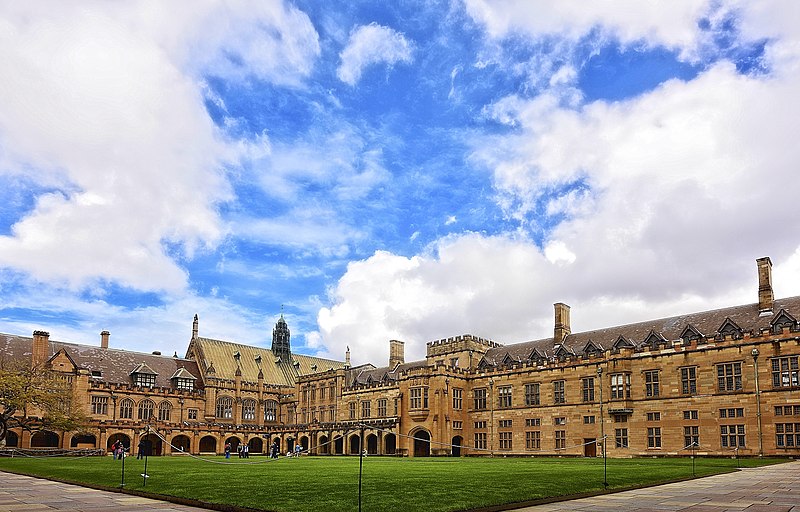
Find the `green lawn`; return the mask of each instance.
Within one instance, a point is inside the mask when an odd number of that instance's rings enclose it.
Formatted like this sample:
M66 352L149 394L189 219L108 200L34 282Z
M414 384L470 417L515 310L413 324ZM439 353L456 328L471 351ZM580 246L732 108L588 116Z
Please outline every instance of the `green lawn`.
M362 506L364 511L453 511L603 490L603 459L535 458L419 458L410 459L367 457L363 459ZM210 502L231 504L256 509L286 512L305 511L352 511L358 508L359 459L355 457L308 457L272 460L261 458L244 460L215 457L198 460L187 457L152 457L148 459L147 471L150 476L143 487L144 461L130 457L125 460L125 488ZM70 457L36 458L0 458L0 469L108 487L120 487L122 463L109 457L74 458ZM692 460L680 458L608 459L608 481L610 489L645 485L692 476ZM695 459L695 471L698 476L733 470L738 466L736 459ZM742 459L739 464L745 467L780 462L784 459Z

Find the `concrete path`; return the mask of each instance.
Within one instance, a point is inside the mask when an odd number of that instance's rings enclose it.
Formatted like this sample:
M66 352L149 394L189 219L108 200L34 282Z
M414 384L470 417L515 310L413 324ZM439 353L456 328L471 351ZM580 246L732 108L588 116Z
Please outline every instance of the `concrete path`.
M759 512L800 512L800 461L753 469L744 469L738 472L642 489L518 509L518 512L579 511L588 510L599 512L670 511L710 512L736 511ZM35 478L0 472L0 512L37 512L59 510L89 512L199 512L203 509L117 493L97 490Z
M743 469L737 472L642 489L518 509L518 512L584 511L589 510L596 512L674 511L703 512L741 511L754 512L800 512L800 461L750 469Z

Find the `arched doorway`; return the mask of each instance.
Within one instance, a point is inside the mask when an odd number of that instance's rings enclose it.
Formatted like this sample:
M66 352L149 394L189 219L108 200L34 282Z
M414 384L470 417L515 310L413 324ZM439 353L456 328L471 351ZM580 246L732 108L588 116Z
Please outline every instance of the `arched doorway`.
M419 429L413 434L414 440L414 453L413 451L415 457L425 457L430 456L430 436L429 432L423 429Z
M290 437L286 439L287 447L286 445L287 453L294 453L295 439L291 437Z
M396 452L396 438L395 434L386 434L384 438L384 454L389 455L394 455Z
M258 437L253 437L248 442L249 452L255 454L259 453L263 453L263 443L262 439Z
M463 443L463 438L460 436L454 436L451 441L452 447L451 455L457 457L461 456L461 450Z
M5 440L7 448L8 447L19 447L19 438L17 434L15 432L11 431L7 431Z
M230 443L231 449L231 453L235 453L238 451L238 447L241 442L239 438L234 436L230 436L232 437L227 438L225 442L225 444L226 444Z
M47 431L37 431L31 438L31 448L59 448L59 436L53 432Z
M122 444L126 451L130 449L131 441L130 437L125 434L120 433L116 433L108 437L106 447L107 451L112 451L112 446L118 439Z
M162 455L162 441L155 433L150 433L141 438L138 448L142 455L149 456L158 456Z
M300 439L300 444L302 447L303 451L308 452L310 446L309 443L309 438L306 436L302 436Z
M189 437L185 435L177 435L172 439L171 443L174 452L179 452L190 453L190 448L191 442Z
M352 434L349 439L349 454L356 455L360 454L360 438L359 434Z
M77 435L73 436L70 442L70 448L96 448L96 437L93 435L85 435Z
M321 435L318 440L317 449L317 453L322 455L326 455L330 453L330 448L327 435Z
M369 434L366 439L366 449L368 454L374 455L378 453L378 437L374 434Z
M203 453L212 453L216 454L217 448L217 440L212 436L208 435L201 438L199 445L199 451Z
M334 453L339 455L344 454L344 440L342 436L337 435L334 439Z

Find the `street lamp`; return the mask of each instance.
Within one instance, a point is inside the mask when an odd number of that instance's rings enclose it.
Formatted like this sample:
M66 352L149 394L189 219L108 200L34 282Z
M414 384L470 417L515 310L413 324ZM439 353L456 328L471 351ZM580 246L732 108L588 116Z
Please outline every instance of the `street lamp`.
M761 405L758 372L758 363L759 351L757 348L753 348L751 352L754 362L754 370L755 390L757 405L757 421L758 429L759 451L759 456L763 457L763 443L762 422Z

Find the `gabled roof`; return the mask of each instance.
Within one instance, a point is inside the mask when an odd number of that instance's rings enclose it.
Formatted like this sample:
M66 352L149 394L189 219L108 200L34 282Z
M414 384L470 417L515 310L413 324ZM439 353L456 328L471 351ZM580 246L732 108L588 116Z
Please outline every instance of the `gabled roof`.
M142 362L135 367L130 373L130 375L137 374L146 374L157 375L159 374L149 367L146 363Z
M192 380L197 380L197 378L184 368L179 368L169 379L176 379L176 378Z

